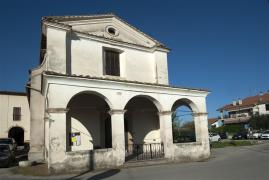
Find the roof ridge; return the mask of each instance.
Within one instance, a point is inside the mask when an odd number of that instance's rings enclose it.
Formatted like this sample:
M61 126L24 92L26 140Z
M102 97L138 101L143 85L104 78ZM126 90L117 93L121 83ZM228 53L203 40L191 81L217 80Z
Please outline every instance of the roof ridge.
M112 12L110 13L104 13L100 14L102 13L98 14L86 15L70 15L56 16L52 15L54 16L43 16L42 19L45 18L43 19L50 18L64 18L79 17L92 17L105 16L109 16L107 17L112 16L116 16L114 12L113 14Z

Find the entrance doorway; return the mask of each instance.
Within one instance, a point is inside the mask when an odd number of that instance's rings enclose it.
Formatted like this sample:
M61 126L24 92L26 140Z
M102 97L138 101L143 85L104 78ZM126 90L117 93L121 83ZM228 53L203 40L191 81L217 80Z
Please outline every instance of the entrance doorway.
M9 130L8 135L8 137L11 138L13 138L16 142L18 146L20 146L24 145L24 132L23 128L19 127L13 127Z

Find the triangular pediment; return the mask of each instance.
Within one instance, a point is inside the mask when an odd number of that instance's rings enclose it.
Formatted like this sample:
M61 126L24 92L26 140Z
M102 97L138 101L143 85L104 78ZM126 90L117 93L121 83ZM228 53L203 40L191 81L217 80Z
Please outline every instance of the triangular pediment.
M103 38L114 40L121 42L133 44L151 48L154 47L159 47L166 48L165 46L156 40L149 36L144 33L138 29L132 26L115 15L113 14L107 14L105 15L81 16L58 16L48 17L53 19L53 21L62 24L67 25L72 27L72 30L86 34Z

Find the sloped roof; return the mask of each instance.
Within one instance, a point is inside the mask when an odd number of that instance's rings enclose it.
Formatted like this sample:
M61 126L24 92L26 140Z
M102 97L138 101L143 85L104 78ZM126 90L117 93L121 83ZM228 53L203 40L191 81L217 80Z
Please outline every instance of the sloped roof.
M235 105L231 104L228 104L218 109L218 111L227 110L235 110L252 107L259 104L264 104L269 103L269 92L263 94L261 94L254 96L247 97L242 100L242 104L238 105L240 104Z
M53 75L63 77L81 78L89 79L104 80L120 82L131 83L144 85L148 85L162 87L167 87L172 88L183 89L197 91L210 92L209 90L200 88L191 88L185 87L173 86L164 84L160 84L154 83L143 82L128 80L124 80L113 78L97 77L86 75L87 76L82 75L78 75L74 74L70 75L60 73L51 71L45 71L44 74L49 75Z
M210 125L218 121L218 118L209 118L208 120L208 124L210 124Z
M108 13L110 14L104 14L88 15L68 16L46 16L42 18L42 22L48 22L57 24L67 28L72 28L72 24L71 26L69 22L74 21L81 21L98 19L113 18L117 19L118 20L126 25L132 29L136 31L141 34L147 38L151 40L156 44L155 47L157 47L162 48L168 50L170 49L164 45L164 44L160 42L143 32L139 29L131 25L119 17L112 13ZM123 42L124 43L132 44L140 46L144 46L138 43L127 42L121 39L120 40L116 38L107 37L103 35L94 33L86 33L86 35L91 36L108 39L108 40L119 41ZM73 32L84 33L82 32L72 29Z

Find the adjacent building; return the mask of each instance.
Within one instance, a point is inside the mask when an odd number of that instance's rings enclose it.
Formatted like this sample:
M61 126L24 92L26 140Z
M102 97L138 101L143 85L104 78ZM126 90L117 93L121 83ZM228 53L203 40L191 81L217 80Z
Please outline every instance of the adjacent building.
M28 100L26 94L27 93L21 92L0 91L0 138L14 138L18 144L19 145L23 145L25 141L26 142L29 143L30 139L30 113Z
M223 122L218 118L209 118L208 121L208 125L209 129L212 128L217 128L222 126L223 124Z
M230 104L225 105L217 110L221 113L220 114L221 120L226 124L242 123L244 124L248 123L251 116L256 115L260 115L269 114L269 92L265 92L267 93L261 93L255 96L253 96L247 97L243 99L239 99L236 101L234 101Z
M50 172L79 171L95 168L101 168L121 166L129 160L138 159L143 155L148 158L163 158L169 161L178 161L201 160L210 157L208 134L208 127L206 103L207 90L171 86L168 79L167 56L169 49L163 44L113 14L104 15L80 16L51 16L42 18L42 32L40 58L40 66L30 72L29 91L31 119L31 146L29 157L30 161L40 161L47 162ZM195 135L194 142L182 143L173 143L172 128L172 114L176 108L183 105L190 107L194 119Z

